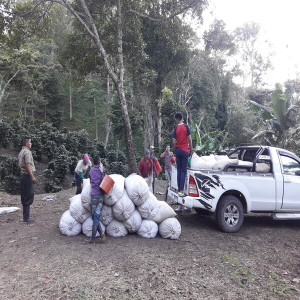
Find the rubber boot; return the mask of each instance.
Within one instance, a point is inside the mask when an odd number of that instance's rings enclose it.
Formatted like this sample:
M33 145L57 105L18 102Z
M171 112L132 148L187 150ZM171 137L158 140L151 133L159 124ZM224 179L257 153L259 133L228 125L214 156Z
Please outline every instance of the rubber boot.
M97 226L93 226L92 229L92 235L90 241L90 243L95 243L95 239L96 235L98 229Z
M23 221L29 223L35 222L34 221L34 219L32 218L30 218L30 205L24 205L23 208Z
M98 229L99 235L100 233L100 239L101 237L100 241L101 243L105 243L106 239L105 233L101 231L103 230L102 229L99 221Z

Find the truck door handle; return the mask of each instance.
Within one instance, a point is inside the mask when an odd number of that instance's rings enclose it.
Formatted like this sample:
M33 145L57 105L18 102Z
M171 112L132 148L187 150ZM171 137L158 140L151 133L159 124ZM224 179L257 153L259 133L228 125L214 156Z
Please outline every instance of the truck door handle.
M291 180L290 179L286 179L285 181L284 179L284 183L291 183Z

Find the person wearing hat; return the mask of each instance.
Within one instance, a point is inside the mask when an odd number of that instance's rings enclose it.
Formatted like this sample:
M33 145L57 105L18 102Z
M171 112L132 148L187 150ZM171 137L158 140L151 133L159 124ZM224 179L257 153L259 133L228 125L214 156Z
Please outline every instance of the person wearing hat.
M76 186L77 187L76 191L76 195L79 194L81 194L82 188L82 180L86 178L84 177L88 170L92 165L92 164L89 158L88 154L84 154L83 159L78 161L77 165L75 169L75 175L74 173Z
M144 152L144 157L142 158L141 159L138 165L138 169L137 171L139 175L143 177L146 181L149 187L149 190L152 191L153 185L152 187L153 175L153 163L151 159L150 158L150 152L147 148Z

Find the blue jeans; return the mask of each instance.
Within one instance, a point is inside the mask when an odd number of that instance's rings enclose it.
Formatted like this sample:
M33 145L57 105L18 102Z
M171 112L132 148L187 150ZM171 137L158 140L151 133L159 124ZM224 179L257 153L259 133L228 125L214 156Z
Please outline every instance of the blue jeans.
M99 226L100 218L103 204L104 200L104 196L102 195L91 195L91 211L93 222L93 226L98 226L100 231L99 230L100 235L103 233L101 227L102 226Z
M184 189L185 180L187 171L188 162L189 152L186 152L180 149L181 148L176 148L176 157L177 173L177 177L178 191L183 191Z

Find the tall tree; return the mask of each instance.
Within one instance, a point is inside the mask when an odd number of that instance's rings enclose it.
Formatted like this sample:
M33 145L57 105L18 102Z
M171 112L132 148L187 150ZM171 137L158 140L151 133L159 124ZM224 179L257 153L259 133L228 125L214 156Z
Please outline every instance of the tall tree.
M26 12L23 16L34 12L39 9L42 9L44 15L51 7L53 3L57 3L68 9L81 25L86 34L88 34L96 47L102 59L106 70L114 83L118 96L121 109L125 135L124 135L127 152L128 163L130 172L135 172L137 167L135 150L133 142L131 126L129 118L125 91L124 86L124 76L125 70L123 50L123 30L124 20L123 9L125 2L120 0L112 1L103 1L100 6L98 2L84 0L80 0L72 2L68 0L34 0L32 3L32 8ZM166 5L169 9L164 10L165 15L161 16L158 10L157 16L153 17L148 14L149 3L137 1L125 1L128 8L126 12L140 17L151 19L154 21L161 20L168 20L195 7L200 11L205 0L193 0L173 1L169 0L162 3L162 8ZM104 45L104 38L102 34L104 25L103 20L107 17L106 12L113 16L112 20L114 25L115 38L116 42L116 49L113 61L109 59L107 49Z

